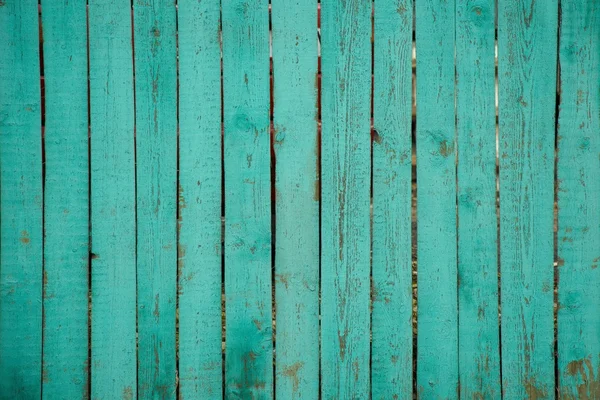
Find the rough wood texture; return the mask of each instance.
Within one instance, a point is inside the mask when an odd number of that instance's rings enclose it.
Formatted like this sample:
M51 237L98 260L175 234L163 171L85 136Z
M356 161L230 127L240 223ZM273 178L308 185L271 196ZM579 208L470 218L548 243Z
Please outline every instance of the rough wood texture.
M499 102L500 222L502 365L503 393L505 398L552 398L554 393L553 315L553 236L555 107L558 10L557 0L538 2L534 0L507 0L499 3Z
M136 135L137 286L138 326L138 393L141 398L175 399L176 379L176 345L175 336L177 269L176 219L177 201L177 99L176 12L174 0L137 0L133 2L134 20Z
M38 5L35 0L5 0L0 2L0 214L0 393L8 398L39 398L41 393L42 351L42 173L41 103L39 72Z
M416 4L416 27L417 75L416 79L417 113L417 217L418 287L417 392L421 398L456 398L458 391L458 349L456 197L455 114L454 110L455 88L454 38L455 34L455 0L419 0Z
M558 299L558 350L559 394L562 399L600 399L600 248L600 139L600 3L593 0L576 2L562 2L561 11L560 46L561 94L558 137L558 259L559 284Z
M131 4L120 0L89 0L89 11L90 115L91 119L91 194L92 254L91 385L91 398L114 398L133 399L137 397L136 326L136 250L134 136L133 57L132 48Z
M88 387L88 339L89 207L88 117L87 97L88 87L86 1L44 0L42 4L42 17L44 42L45 114L44 257L44 300L43 397L48 398L89 398Z
M412 394L412 342L413 338L412 325L411 210L411 171L412 73L412 46L413 0L383 0L375 3L374 26L374 110L373 175L372 292L372 361L371 365L372 399L410 398Z
M230 0L222 3L223 33L224 148L225 192L225 283L226 305L226 346L225 395L229 398L245 398L268 399L273 397L272 283L271 278L271 219L269 57L269 20L267 0Z
M179 396L184 399L222 399L222 359L221 258L222 254L221 243L222 230L221 224L221 85L220 28L220 1L178 0L179 63L179 240L178 244L179 262L179 350Z
M320 192L318 172L317 107L317 45L317 2L313 0L282 0L273 2L272 17L274 92L274 131L273 145L276 158L275 174L276 235L275 264L277 348L276 357L276 397L282 399L293 399L318 398L319 388L319 200Z
M459 344L460 396L465 399L482 398L498 398L500 394L500 359L499 350L497 226L496 203L496 146L495 81L495 2L491 0L457 0L456 17L456 67L458 164L457 169L458 254Z
M370 283L370 183L371 167L370 152L371 40L371 25L372 2L368 0L351 0L344 2L323 2L321 14L322 56L322 140L321 162L322 184L321 242L322 246L321 293L321 393L323 399L368 398L370 391L369 367L370 357L370 312L369 305Z

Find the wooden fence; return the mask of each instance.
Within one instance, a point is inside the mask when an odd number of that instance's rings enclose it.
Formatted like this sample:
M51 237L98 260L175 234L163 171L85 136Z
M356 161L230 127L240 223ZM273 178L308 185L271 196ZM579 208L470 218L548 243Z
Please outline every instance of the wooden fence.
M599 0L325 0L235 0L71 0L0 0L0 398L5 399L222 399L543 399L600 399L600 4Z

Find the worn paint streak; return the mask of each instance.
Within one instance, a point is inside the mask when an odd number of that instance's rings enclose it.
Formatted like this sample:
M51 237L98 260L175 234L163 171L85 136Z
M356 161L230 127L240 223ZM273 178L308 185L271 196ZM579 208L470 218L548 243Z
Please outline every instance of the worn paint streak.
M558 144L557 176L560 181L560 189L557 193L558 205L558 292L559 307L557 325L559 385L558 392L562 399L600 399L600 314L600 271L597 267L600 254L600 177L600 118L598 114L600 101L600 3L590 0L578 2L561 2L561 23L559 49L561 96L558 129L560 140Z
M43 381L43 398L88 398L88 316L89 210L87 72L87 41L86 2L71 3L63 1L42 1L42 20L44 27L45 134L44 233L44 369L53 379ZM68 189L65 191L65 177L68 177Z
M418 322L417 361L417 385L422 389L422 398L455 398L458 388L458 323L457 286L453 283L457 281L456 195L455 116L455 64L454 60L455 36L455 0L426 0L415 2L416 12L416 53L417 66L416 86L417 106L416 147L418 184L417 189Z
M378 0L374 10L374 67L372 153L373 151L372 282L371 293L372 307L371 395L373 399L408 398L412 396L412 319L411 210L411 185L412 175L410 157L402 157L398 155L411 154L412 90L412 54L413 0Z
M91 236L92 240L91 293L92 312L91 317L91 398L121 398L128 387L132 398L136 398L137 363L136 354L136 298L135 197L133 69L131 4L116 0L90 0L88 13L89 27L89 71L91 134L90 138L91 158Z
M370 285L370 215L371 129L370 125L372 1L355 0L344 2L322 2L321 17L322 85L321 218L321 297L321 396L325 399L350 398L368 398L370 393L369 365L370 355L370 315L369 311ZM357 381L352 365L355 361L359 367Z
M553 241L555 112L558 9L558 0L553 0L542 3L534 0L511 0L498 3L499 133L499 150L507 155L500 158L500 225L502 365L503 391L505 398L519 398L552 396L554 385L554 359L552 343L554 338L553 315L553 290L543 290L553 282Z
M4 398L40 398L42 377L42 224L42 152L40 136L41 132L41 99L39 73L38 2L34 0L12 1L6 0L0 8L0 92L0 275L0 392Z

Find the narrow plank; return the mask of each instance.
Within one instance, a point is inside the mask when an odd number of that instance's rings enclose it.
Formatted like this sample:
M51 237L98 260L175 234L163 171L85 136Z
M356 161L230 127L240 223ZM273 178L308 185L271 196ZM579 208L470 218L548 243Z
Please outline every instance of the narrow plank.
M271 278L271 220L269 84L269 20L267 0L230 0L222 3L223 50L224 148L225 191L225 278L226 314L225 397L230 398L245 398L268 399L273 397L272 287Z
M137 398L136 343L136 263L134 112L131 6L129 1L117 0L89 0L89 53L90 77L91 155L92 294L91 345L91 398Z
M374 105L373 113L375 134L373 145L373 215L372 260L373 298L372 321L372 355L371 374L373 399L407 399L412 397L412 342L413 338L412 323L411 196L412 176L411 172L412 78L412 48L413 0L384 0L376 2L374 13Z
M322 189L322 252L321 289L322 293L321 324L321 393L323 399L368 398L370 393L370 221L370 209L371 141L370 137L372 0L353 0L346 2L332 2L322 3L321 15L322 61L322 149L321 153Z
M454 43L455 37L455 0L426 0L416 2L416 37L417 65L416 69L417 123L416 133L417 147L417 210L418 304L417 391L421 398L457 398L458 391L457 241L456 216L455 95Z
M177 246L177 97L176 10L174 0L137 0L133 2L134 20L136 155L137 263L138 347L138 393L141 398L174 398L176 387L176 340Z
M45 116L44 254L44 297L43 394L43 398L89 398L88 387L88 290L89 244L88 109L87 105L88 86L86 1L54 1L42 0L42 18L44 41Z
M220 0L199 2L192 0L178 0L179 74L179 234L178 250L179 262L179 350L179 398L222 399L222 372L221 245L221 174L221 52L220 47Z
M276 158L275 176L276 228L275 272L277 344L276 363L276 398L285 399L318 398L319 388L319 200L320 193L318 171L317 104L318 55L317 20L317 0L281 0L272 2L273 60L274 88L274 150Z
M496 398L500 396L500 376L497 256L496 173L495 54L495 2L491 0L475 2L467 0L456 0L456 68L458 165L457 170L458 221L459 325L458 329L460 377L460 396L465 399L482 398Z
M507 0L499 3L499 32L498 36L499 78L500 230L502 362L503 393L505 398L550 398L554 397L553 312L553 233L555 112L558 5L556 0L541 3L534 0Z
M38 2L34 0L5 0L0 3L0 129L0 180L1 184L0 215L0 393L7 398L39 398L41 394L42 328L42 202L41 95L40 91Z
M559 394L562 399L591 399L600 397L600 281L600 164L600 74L598 68L600 64L600 3L592 0L578 2L562 2L561 11L560 50L561 92L558 138L558 246L559 268L558 350Z

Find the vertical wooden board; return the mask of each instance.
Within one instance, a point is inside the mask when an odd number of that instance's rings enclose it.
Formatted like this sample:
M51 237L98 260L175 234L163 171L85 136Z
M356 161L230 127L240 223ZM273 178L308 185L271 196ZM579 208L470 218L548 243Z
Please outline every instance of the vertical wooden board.
M136 285L134 123L133 68L131 10L130 2L122 0L89 0L89 49L90 79L91 151L92 297L91 342L91 397L101 399L133 399L137 397L136 372Z
M600 76L598 68L600 64L600 3L592 0L578 2L562 2L561 11L560 47L561 95L558 136L558 245L559 269L558 348L559 394L563 399L589 398L600 398L600 291L600 166Z
M88 398L88 285L89 241L88 112L87 102L88 86L86 1L42 1L42 19L44 39L45 119L44 255L44 339L43 360L44 376L42 382L43 398Z
M321 13L322 63L322 192L321 232L322 236L321 294L322 298L321 315L321 393L323 399L354 398L368 398L370 393L370 209L371 141L370 137L372 0L352 0L347 2L323 2Z
M556 0L541 3L534 0L507 0L499 2L499 32L498 36L499 80L500 234L501 286L502 380L504 398L552 398L554 394L553 315L553 234L555 113L558 6Z
M276 359L276 397L284 399L318 398L319 384L319 195L317 123L318 119L317 100L318 59L317 14L317 0L273 0L272 5L274 95L274 148L276 159L275 177L276 231L275 269L277 346Z
M222 2L223 58L225 209L225 283L226 305L226 344L225 397L267 399L273 397L273 373L271 247L270 127L269 70L269 21L268 0L232 0Z
M417 164L418 283L417 390L421 398L456 398L458 391L457 249L456 204L455 106L455 42L455 0L424 0L416 2L416 74L417 126L416 130Z
M194 0L178 0L179 78L179 241L178 245L179 259L179 398L222 399L222 382L221 235L221 70L220 37L220 0L213 0L200 3Z
M495 2L491 0L478 1L456 0L456 56L457 128L458 162L457 168L458 254L459 346L460 396L465 399L480 398L495 398L500 396L500 376L497 257L496 177L495 53Z
M40 92L38 3L33 0L8 0L0 2L0 178L1 186L0 211L0 393L7 398L39 398L41 394L42 328L42 206L41 96Z
M374 27L374 107L373 111L375 135L373 145L373 258L372 273L373 277L372 344L372 369L371 374L373 399L412 398L412 275L411 252L411 182L412 76L412 54L413 0L384 0L375 2Z
M133 3L134 15L134 30L136 126L137 289L138 325L138 393L141 398L174 398L176 387L176 341L177 245L177 96L176 11L174 0L137 0Z

